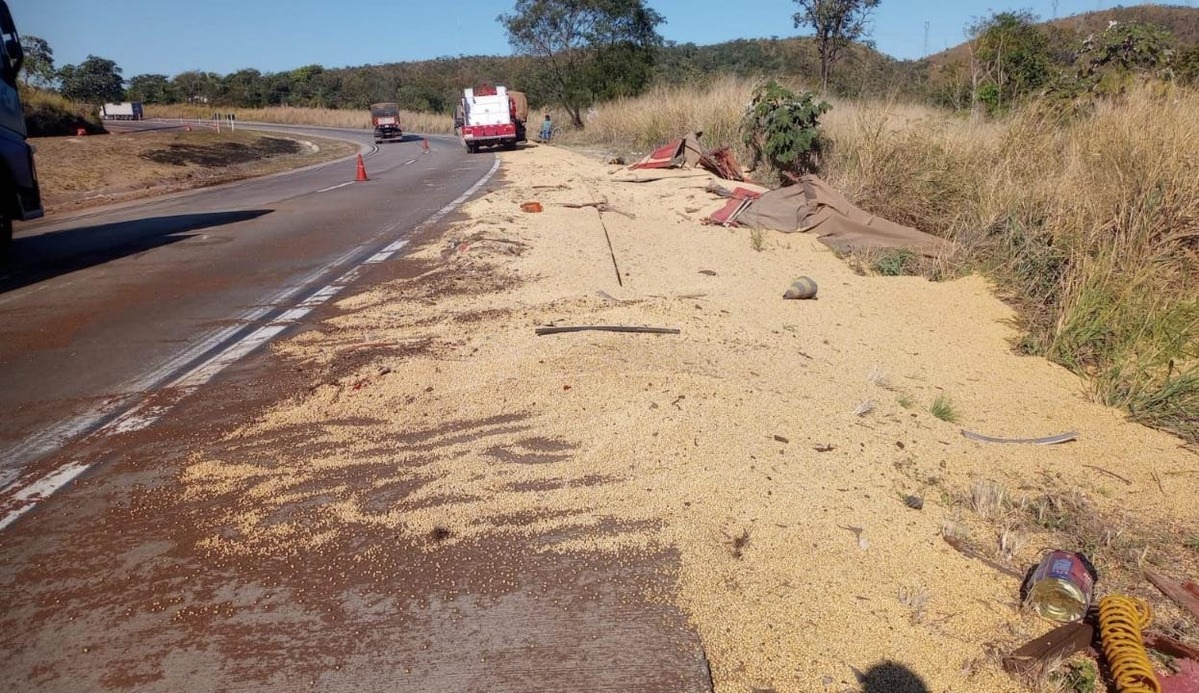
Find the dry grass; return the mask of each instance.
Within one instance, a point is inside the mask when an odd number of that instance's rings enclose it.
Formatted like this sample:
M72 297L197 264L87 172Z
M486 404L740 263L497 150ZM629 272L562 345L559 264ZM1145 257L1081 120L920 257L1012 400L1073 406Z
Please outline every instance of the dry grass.
M43 137L73 135L79 128L83 128L90 134L98 134L105 131L95 113L90 112L88 108L68 100L56 93L21 85L20 96L25 117L27 130L30 137Z
M1104 506L1096 499L1075 487L1050 486L1036 491L1031 486L1015 491L996 481L976 481L969 488L948 496L949 505L956 509L951 520L947 519L941 533L1005 564L1022 568L1036 564L1045 549L1050 547L1083 552L1100 568L1105 591L1109 593L1131 590L1152 600L1156 609L1170 614L1174 609L1158 593L1143 590L1143 570L1149 568L1192 573L1197 559L1189 549L1185 531L1147 523L1117 507ZM970 536L995 536L994 544L970 541Z
M1062 117L1059 109L1035 104L1001 121L968 120L925 107L889 102L837 102L822 122L831 141L823 175L863 207L880 215L957 241L958 254L937 263L912 263L888 254L858 262L878 274L923 273L933 278L978 270L993 276L1005 297L1021 309L1022 351L1047 357L1091 378L1097 400L1126 409L1138 420L1199 442L1199 93L1144 85L1117 101L1099 102L1087 115ZM740 144L736 128L753 83L726 79L698 88L660 88L638 98L598 106L584 131L565 132L561 141L621 153L642 152L690 130L703 130L706 145Z
M248 132L174 131L121 135L37 139L39 180L47 208L51 211L89 206L262 175L347 156L355 150L346 142L309 138L307 145L285 138Z
M581 131L563 127L557 137L565 144L601 145L619 154L646 150L692 131L703 131L703 141L710 147L739 143L738 128L743 108L749 101L754 86L752 82L725 77L703 87L658 87L639 97L618 100L598 105L586 120L586 129Z
M248 122L261 122L291 125L307 125L342 128L367 129L371 128L369 111L365 110L349 110L314 108L278 107L250 109L176 104L172 105L152 105L144 107L147 118L170 118L203 119L211 118L214 113L234 113L238 120ZM401 111L401 122L405 132L429 134L445 134L453 132L453 122L450 116L424 112Z

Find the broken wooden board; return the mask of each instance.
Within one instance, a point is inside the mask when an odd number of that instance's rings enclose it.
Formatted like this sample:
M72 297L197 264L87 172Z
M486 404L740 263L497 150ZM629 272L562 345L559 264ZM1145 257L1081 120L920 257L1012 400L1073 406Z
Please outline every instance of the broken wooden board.
M1190 645L1165 635L1154 633L1144 633L1143 638L1145 646L1172 657L1180 659L1192 659L1199 663L1199 648Z
M1180 583L1155 573L1145 572L1146 578L1164 594L1182 608L1187 611L1195 618L1199 619L1199 598Z
M1014 651L1003 659L1004 669L1010 673L1021 674L1041 670L1052 662L1063 659L1090 646L1094 638L1094 627L1084 621L1079 621L1063 625L1031 641Z

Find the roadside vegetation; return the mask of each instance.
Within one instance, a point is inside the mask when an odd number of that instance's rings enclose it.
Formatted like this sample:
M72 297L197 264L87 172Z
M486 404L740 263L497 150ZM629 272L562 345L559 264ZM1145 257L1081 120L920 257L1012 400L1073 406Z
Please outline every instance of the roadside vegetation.
M823 175L865 208L880 215L956 241L959 255L949 259L950 273L983 272L994 279L1001 294L1020 310L1021 351L1047 357L1091 379L1098 400L1125 409L1136 419L1199 442L1199 180L1199 94L1176 86L1153 83L1128 88L1125 94L1093 102L1085 114L1063 118L1052 101L1032 101L1000 117L970 119L930 107L895 102L832 100L833 109L820 119L828 142ZM705 88L657 88L640 98L615 101L598 107L587 128L564 133L564 141L588 147L643 148L688 130L703 131L708 146L733 144L744 162L753 156L736 136L742 110L753 98L753 86L728 78ZM878 272L889 275L921 264L878 261Z
M22 86L20 95L24 109L28 134L32 137L42 137L75 135L81 127L89 134L96 134L104 132L104 128L98 117L87 108L53 92L30 87Z
M145 115L149 118L179 118L191 120L209 120L216 113L235 113L237 120L248 122L255 121L291 125L312 125L326 127L367 129L371 128L370 115L367 110L341 110L318 108L300 108L284 107L247 109L243 108L222 110L218 107L178 104L145 106ZM400 116L404 131L434 134L453 133L453 121L451 117L428 112L401 111Z

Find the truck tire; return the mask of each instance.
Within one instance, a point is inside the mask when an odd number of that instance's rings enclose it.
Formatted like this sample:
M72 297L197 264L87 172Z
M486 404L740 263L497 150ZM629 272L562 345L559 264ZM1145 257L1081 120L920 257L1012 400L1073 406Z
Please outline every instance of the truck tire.
M13 232L13 220L7 210L0 204L0 263L5 262L8 258L12 244Z

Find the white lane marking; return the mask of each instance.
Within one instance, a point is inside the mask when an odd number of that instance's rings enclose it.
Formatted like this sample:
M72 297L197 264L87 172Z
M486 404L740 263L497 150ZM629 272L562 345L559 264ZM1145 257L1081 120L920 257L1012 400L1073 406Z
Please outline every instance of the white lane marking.
M322 193L337 189L351 185L353 185L355 181L349 181L343 183L331 186L317 190L316 193Z
M175 405L230 365L265 344L316 307L324 303L351 284L361 274L363 266L381 256L386 260L409 242L405 239L396 239L382 250L348 271L269 323L232 343L218 353L167 384L161 391L171 395L169 402L143 400L92 433L91 437L99 438L119 433L141 430L155 423ZM71 482L101 460L72 460L59 468L27 483L17 479L2 490L9 499L0 499L0 532L40 502ZM498 157L488 172L467 190L413 229L418 231L438 222L470 197L491 179L500 166ZM304 285L294 285L275 295L268 305L250 312L260 317L302 289ZM321 274L344 263L361 250L361 246L348 251L335 261L304 278L312 283ZM211 337L201 340L206 349L191 348L185 351L197 356L218 346ZM145 376L137 382L161 381L170 371L160 367L153 372L158 376ZM126 393L103 411L109 413L135 395ZM77 422L86 418L94 425L104 414L78 417ZM386 229L383 235L395 232L402 223L397 221ZM216 334L224 334L241 328L227 328ZM179 365L181 356L167 362ZM76 432L85 430L87 426L76 426Z
M408 166L413 164L416 163L417 159L412 159L401 165L404 166Z
M117 394L105 404L49 427L23 441L8 452L11 459L29 459L49 453L84 432L95 427L97 423L125 404L134 396L160 385L169 375L230 339L238 332L288 301L298 292L315 281L329 269L344 264L357 248L323 268L310 273L298 282L267 298L264 304L234 317L235 324L215 331L177 354L139 378L118 388Z
M76 478L90 467L92 463L86 462L71 462L19 490L13 494L13 501L20 504L17 509L0 518L0 532L39 502Z

